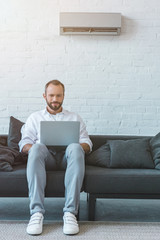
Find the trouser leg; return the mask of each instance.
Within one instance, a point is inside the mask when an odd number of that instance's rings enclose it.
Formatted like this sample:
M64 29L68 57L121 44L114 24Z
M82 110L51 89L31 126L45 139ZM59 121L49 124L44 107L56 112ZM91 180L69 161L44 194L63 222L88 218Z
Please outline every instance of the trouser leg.
M56 162L54 158L50 153L45 145L41 144L34 144L29 151L27 167L27 177L29 193L30 203L30 213L31 215L35 213L36 212L41 212L43 215L45 211L44 208L44 192L46 184L46 166L51 169L55 169L56 167Z
M80 144L77 144L73 143L75 144L70 144L67 148L65 154L63 158L63 165L64 167L66 163L65 183L65 205L63 211L66 212L70 212L74 214L75 215L77 215L78 211L79 204L80 198L80 193L84 177L85 166L84 159L84 151Z

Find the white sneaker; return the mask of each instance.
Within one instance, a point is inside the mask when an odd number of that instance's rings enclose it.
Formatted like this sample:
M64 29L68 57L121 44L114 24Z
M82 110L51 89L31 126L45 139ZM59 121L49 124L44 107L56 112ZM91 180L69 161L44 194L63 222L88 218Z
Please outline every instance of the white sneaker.
M38 212L37 212L31 216L29 223L26 230L28 234L33 235L38 235L42 233L43 223L43 218L44 218L42 213Z
M79 228L75 215L69 212L65 212L63 218L64 222L63 229L63 233L67 235L73 235L78 233L79 232Z

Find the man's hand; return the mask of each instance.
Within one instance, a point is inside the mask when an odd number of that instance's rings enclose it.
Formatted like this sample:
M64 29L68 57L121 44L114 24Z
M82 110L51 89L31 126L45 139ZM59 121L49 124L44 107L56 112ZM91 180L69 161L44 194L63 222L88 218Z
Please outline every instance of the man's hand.
M90 146L86 143L82 143L79 145L81 145L86 154L88 154L90 151ZM28 144L24 145L24 147L22 148L22 152L24 153L28 153L29 150L32 146L32 144Z
M90 151L90 146L86 143L82 143L79 145L81 145L86 154L88 154Z
M22 149L23 154L24 153L28 153L29 150L32 146L32 144L28 144L24 145L24 147Z

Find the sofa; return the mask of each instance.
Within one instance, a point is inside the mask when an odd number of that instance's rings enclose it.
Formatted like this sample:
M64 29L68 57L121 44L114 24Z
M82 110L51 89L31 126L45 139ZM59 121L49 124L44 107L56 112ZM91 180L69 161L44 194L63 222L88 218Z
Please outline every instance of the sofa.
M158 134L154 137L148 136L143 136L95 135L90 136L93 143L93 151L86 158L86 167L84 181L82 188L82 191L86 192L88 197L88 220L95 220L96 198L107 198L156 199L160 199L160 134ZM12 159L14 155L14 161L7 162L7 159L0 159L0 168L3 161L4 161L3 167L0 171L0 197L28 197L28 190L26 176L26 161L20 159L19 157L17 162L15 159L15 155L11 154ZM45 197L64 197L64 178L65 172L61 170L47 171L47 183L45 191ZM0 144L1 148L10 148L18 154L18 142L20 138L20 129L23 123L11 117L10 121L9 132L7 135L0 135Z
M159 199L160 197L160 133L154 137L148 136L120 136L116 135L112 136L105 135L97 136L90 136L92 140L93 144L93 152L89 161L86 166L85 176L84 183L84 190L88 195L88 220L95 221L95 215L96 199L100 198L125 199ZM112 167L104 166L104 162L95 161L98 156L99 156L102 146L105 146L107 141L110 141L111 143L118 142L126 143L126 146L118 146L114 153L113 145L111 153L113 152L113 156L110 156L110 159L115 158L114 154L117 154L117 162L112 162ZM151 156L150 161L153 161L153 166L152 164L147 166L145 160L145 155L143 152L139 153L137 150L137 153L133 152L134 147L130 149L129 143L133 144L139 141L139 145L137 149L141 147L141 142L145 141L149 143L148 144L150 149L146 149ZM144 154L144 162L138 166L136 162L132 164L127 158L130 157L130 151L134 155L131 160L136 160L134 159L138 154L142 155ZM126 160L123 162L125 151L121 151L121 147L129 151L126 156ZM91 157L95 151L96 156ZM122 163L121 165L119 164L120 158ZM92 165L96 162L95 166ZM103 147L101 151L104 151Z

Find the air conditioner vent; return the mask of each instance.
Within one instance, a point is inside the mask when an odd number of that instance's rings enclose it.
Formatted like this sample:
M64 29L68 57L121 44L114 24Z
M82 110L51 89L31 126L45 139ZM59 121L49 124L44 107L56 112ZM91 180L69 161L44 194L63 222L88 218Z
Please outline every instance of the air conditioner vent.
M60 13L60 33L61 35L74 34L79 34L86 35L84 34L107 35L119 35L121 30L121 14L119 13Z

